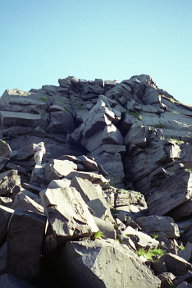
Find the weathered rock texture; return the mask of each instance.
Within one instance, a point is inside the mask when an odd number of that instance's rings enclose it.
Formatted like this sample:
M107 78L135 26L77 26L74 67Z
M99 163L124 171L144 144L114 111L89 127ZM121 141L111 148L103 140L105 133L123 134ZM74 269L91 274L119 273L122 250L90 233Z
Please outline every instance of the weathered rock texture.
M72 76L58 80L59 86L45 85L40 89L32 89L28 92L16 89L6 90L0 99L0 191L0 282L3 287L24 287L46 287L120 287L166 287L166 285L191 287L192 258L191 253L192 223L192 106L182 104L167 92L158 88L149 75L139 75L120 82L97 79L93 81L81 80ZM42 163L35 165L34 148L39 142L44 142L46 151Z

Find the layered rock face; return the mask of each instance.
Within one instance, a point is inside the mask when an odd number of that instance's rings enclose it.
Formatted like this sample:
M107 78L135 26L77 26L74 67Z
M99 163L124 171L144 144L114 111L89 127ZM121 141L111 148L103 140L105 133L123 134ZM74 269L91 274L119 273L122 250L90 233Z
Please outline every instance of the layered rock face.
M93 81L80 80L72 76L58 80L59 86L45 85L40 89L31 89L28 93L17 89L6 90L0 99L0 219L1 223L0 234L0 287L107 287L147 287L192 287L192 242L192 124L192 107L182 104L167 92L158 88L149 75L138 75L119 83L97 79ZM42 142L46 145L42 163L35 164L34 155L36 147Z

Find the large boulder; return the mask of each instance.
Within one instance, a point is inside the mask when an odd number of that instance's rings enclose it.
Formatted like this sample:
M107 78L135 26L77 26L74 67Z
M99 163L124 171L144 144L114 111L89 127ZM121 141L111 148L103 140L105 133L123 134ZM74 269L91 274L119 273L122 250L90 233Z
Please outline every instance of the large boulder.
M18 211L20 210L14 212L9 223L7 235L7 271L14 274L27 279L32 279L39 276L40 271L41 255L42 251L41 251L45 230L46 221L46 217L42 215L29 212L25 211Z
M164 215L185 202L191 198L192 194L192 173L184 170L183 171L179 171L172 176L168 177L167 178L165 182L164 182L157 188L152 189L150 194L147 200L150 215L155 215L153 214L160 215L158 216Z
M152 273L146 266L142 264L139 258L127 247L112 240L97 240L93 241L68 242L60 254L60 259L61 263L60 266L62 273L67 273L71 283L72 287L80 287L84 288L97 287L111 287L109 288L123 287L136 288L134 287L152 288L152 287L156 288L160 287L160 280L152 274Z
M93 217L89 211L88 207L82 198L80 194L75 188L71 187L64 188L48 189L41 191L40 194L46 214L51 225L54 235L58 241L64 241L74 239L78 239L87 236L91 236L93 233L98 231L98 228L95 222Z

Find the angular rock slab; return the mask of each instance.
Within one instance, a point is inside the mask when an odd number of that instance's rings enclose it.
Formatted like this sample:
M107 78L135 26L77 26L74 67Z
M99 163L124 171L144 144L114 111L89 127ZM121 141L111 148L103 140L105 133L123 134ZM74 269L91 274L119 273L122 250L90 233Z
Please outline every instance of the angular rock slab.
M48 182L49 181L56 179L59 179L63 177L65 177L70 174L70 172L77 170L77 166L74 162L67 160L62 160L54 159L52 164L47 164L45 167L45 176Z
M72 283L72 287L89 288L91 287L96 288L120 288L125 287L134 288L138 287L147 288L155 288L160 287L160 280L152 274L151 270L141 263L140 259L127 247L112 240L97 240L93 241L68 242L65 248L62 250L60 258L63 265L62 271L67 268Z
M176 207L180 205L188 200L192 197L192 173L183 170L176 173L172 176L168 177L159 188L152 189L150 195L147 199L147 203L149 208L149 214L152 215L160 215L158 216L164 215Z
M128 226L122 233L123 238L125 243L127 241L125 239L130 237L131 239L138 248L148 247L153 248L157 248L159 244L159 240L158 242L156 239L154 239L148 235L142 232L138 231L130 226Z
M176 276L181 276L188 272L190 270L192 270L192 264L188 262L182 258L176 255L171 253L166 253L168 254L163 255L160 259L161 262L165 262L167 269L167 271L171 272Z
M98 231L98 228L86 204L83 200L80 194L75 188L71 187L67 187L65 188L60 188L43 190L40 194L46 214L51 225L55 236L59 240L64 240L75 239L80 238L86 236L91 236L93 233Z
M24 211L15 211L9 223L7 235L8 250L7 261L7 271L23 278L28 279L34 278L38 275L40 271L41 251L44 236L46 221L46 217L41 215Z
M171 217L161 216L157 216L153 215L155 216L139 217L136 220L136 221L145 232L148 233L152 234L153 233L158 233L159 236L169 238L176 238L180 236L179 229L178 225L177 225Z

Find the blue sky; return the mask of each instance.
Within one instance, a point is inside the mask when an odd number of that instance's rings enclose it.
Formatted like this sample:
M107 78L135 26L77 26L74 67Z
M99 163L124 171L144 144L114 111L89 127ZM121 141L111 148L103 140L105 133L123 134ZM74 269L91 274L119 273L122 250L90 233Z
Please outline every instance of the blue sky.
M92 80L98 78L122 81L138 74L149 74L161 89L165 89L178 100L186 104L192 104L191 96L192 92L191 86L192 68L192 0L186 0L99 0L95 1L89 0L0 0L0 95L8 88L19 88L27 91L32 88L39 88L46 84L58 85L57 79L72 75L82 79Z

